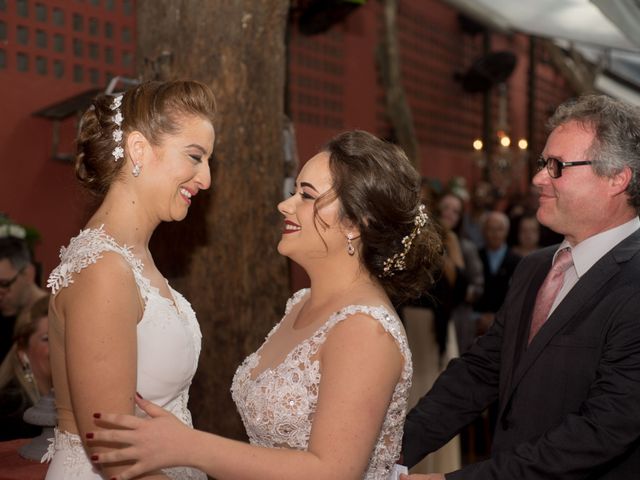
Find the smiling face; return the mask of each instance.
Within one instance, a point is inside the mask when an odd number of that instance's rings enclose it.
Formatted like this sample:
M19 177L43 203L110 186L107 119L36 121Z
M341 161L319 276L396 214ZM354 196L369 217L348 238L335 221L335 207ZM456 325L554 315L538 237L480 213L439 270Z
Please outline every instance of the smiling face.
M146 149L144 157L139 161L142 165L142 174L134 180L142 182L146 195L161 221L175 221L184 219L194 196L201 190L208 189L211 183L211 176L209 166L209 159L213 151L214 139L214 130L210 121L198 116L184 116L177 121L180 127L178 134L164 135L159 145Z
M444 227L451 231L456 228L460 221L463 209L462 201L458 197L448 194L441 198L438 204L438 208L440 216L440 220Z
M563 235L574 245L591 236L619 224L621 210L625 210L626 196L619 194L621 189L619 179L597 176L590 165L580 165L563 169L560 178L551 178L546 168L541 169L534 177L533 183L539 190L539 207L536 215L540 223ZM556 157L560 160L566 162L593 160L585 157L594 139L594 131L573 120L557 127L551 132L543 152L543 158Z
M346 234L341 227L339 219L340 204L337 199L330 199L332 184L332 179L329 167L329 153L321 152L306 162L297 178L295 191L290 198L280 203L277 208L284 215L284 223L282 237L278 245L279 253L288 257L304 267L308 262L329 257L338 252L346 254ZM313 208L318 198L324 194L328 195L318 202L318 212L317 219Z

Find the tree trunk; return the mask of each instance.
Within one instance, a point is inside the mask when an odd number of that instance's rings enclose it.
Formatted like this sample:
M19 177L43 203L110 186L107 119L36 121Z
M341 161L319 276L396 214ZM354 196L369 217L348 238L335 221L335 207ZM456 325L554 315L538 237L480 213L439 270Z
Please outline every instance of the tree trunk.
M203 334L203 346L198 369L191 391L190 405L197 428L243 439L245 434L228 390L235 370L248 353L254 351L283 312L289 288L286 261L275 251L281 229L281 218L276 209L283 191L283 119L285 71L285 31L289 1L285 0L156 0L138 2L138 67L144 79L195 79L210 85L217 98L218 114L215 124L216 140L212 165L213 189L196 196L186 221L161 226L155 234L151 248L159 268L194 306Z
M387 112L398 143L404 150L411 162L418 168L420 160L419 144L415 130L411 110L403 88L397 30L397 20L398 0L383 0L383 11L384 33L377 54L378 63L385 92Z

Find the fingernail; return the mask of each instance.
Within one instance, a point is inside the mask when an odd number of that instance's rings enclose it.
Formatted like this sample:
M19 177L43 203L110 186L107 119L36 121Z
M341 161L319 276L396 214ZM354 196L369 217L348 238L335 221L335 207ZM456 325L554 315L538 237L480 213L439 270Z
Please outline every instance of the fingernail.
M90 432L86 433L86 438L88 439L92 439L94 438L94 434L93 432Z
M94 418L99 419L101 418L101 414L99 413L94 413L93 416Z
M140 399L144 400L144 396L143 398L139 392L136 392L136 396Z
M93 454L93 456L92 454L90 458L91 460L92 461L97 461L99 457L98 456L97 454Z

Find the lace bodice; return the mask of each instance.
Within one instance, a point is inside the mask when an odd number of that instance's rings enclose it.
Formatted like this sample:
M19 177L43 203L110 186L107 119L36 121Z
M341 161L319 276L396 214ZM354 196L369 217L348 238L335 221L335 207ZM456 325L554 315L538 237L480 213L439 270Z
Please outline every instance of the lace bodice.
M144 305L143 315L137 326L137 391L145 398L161 406L175 415L186 424L192 425L191 415L187 407L189 387L196 370L201 347L201 333L193 309L184 297L169 287L173 301L162 296L143 274L143 263L132 254L131 248L120 245L101 228L87 229L71 240L69 246L61 249L60 264L51 274L47 284L54 295L74 282L75 277L85 268L98 262L105 252L114 252L122 256L131 268ZM165 470L171 478L184 480L191 479L205 479L206 475L192 469L179 468ZM57 407L71 409L71 405L67 405L68 394L57 395L59 390L56 384L56 401L63 403ZM144 417L145 413L136 408L136 415Z
M321 381L320 362L314 357L335 325L354 314L363 313L376 319L394 338L405 360L401 377L395 388L380 432L364 478L370 480L386 479L400 453L403 428L412 373L411 355L403 328L397 316L381 306L350 305L335 313L310 337L300 343L288 354L283 362L273 369L268 368L252 380L251 375L259 362L261 349L247 357L237 370L232 382L232 395L252 444L268 447L283 447L301 450L307 450ZM288 301L284 317L306 294L309 290L300 290ZM281 320L266 337L265 344L281 324Z

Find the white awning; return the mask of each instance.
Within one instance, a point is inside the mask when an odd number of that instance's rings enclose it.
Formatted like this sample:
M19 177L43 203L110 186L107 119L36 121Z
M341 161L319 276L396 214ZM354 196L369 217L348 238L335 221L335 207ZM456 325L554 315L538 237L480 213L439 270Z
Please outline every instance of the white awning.
M539 37L551 39L561 46L570 45L579 51L594 64L603 65L612 75L601 74L596 77L595 88L614 97L626 100L636 104L640 93L640 0L445 0L450 5L479 22L494 30L504 33L516 31Z

